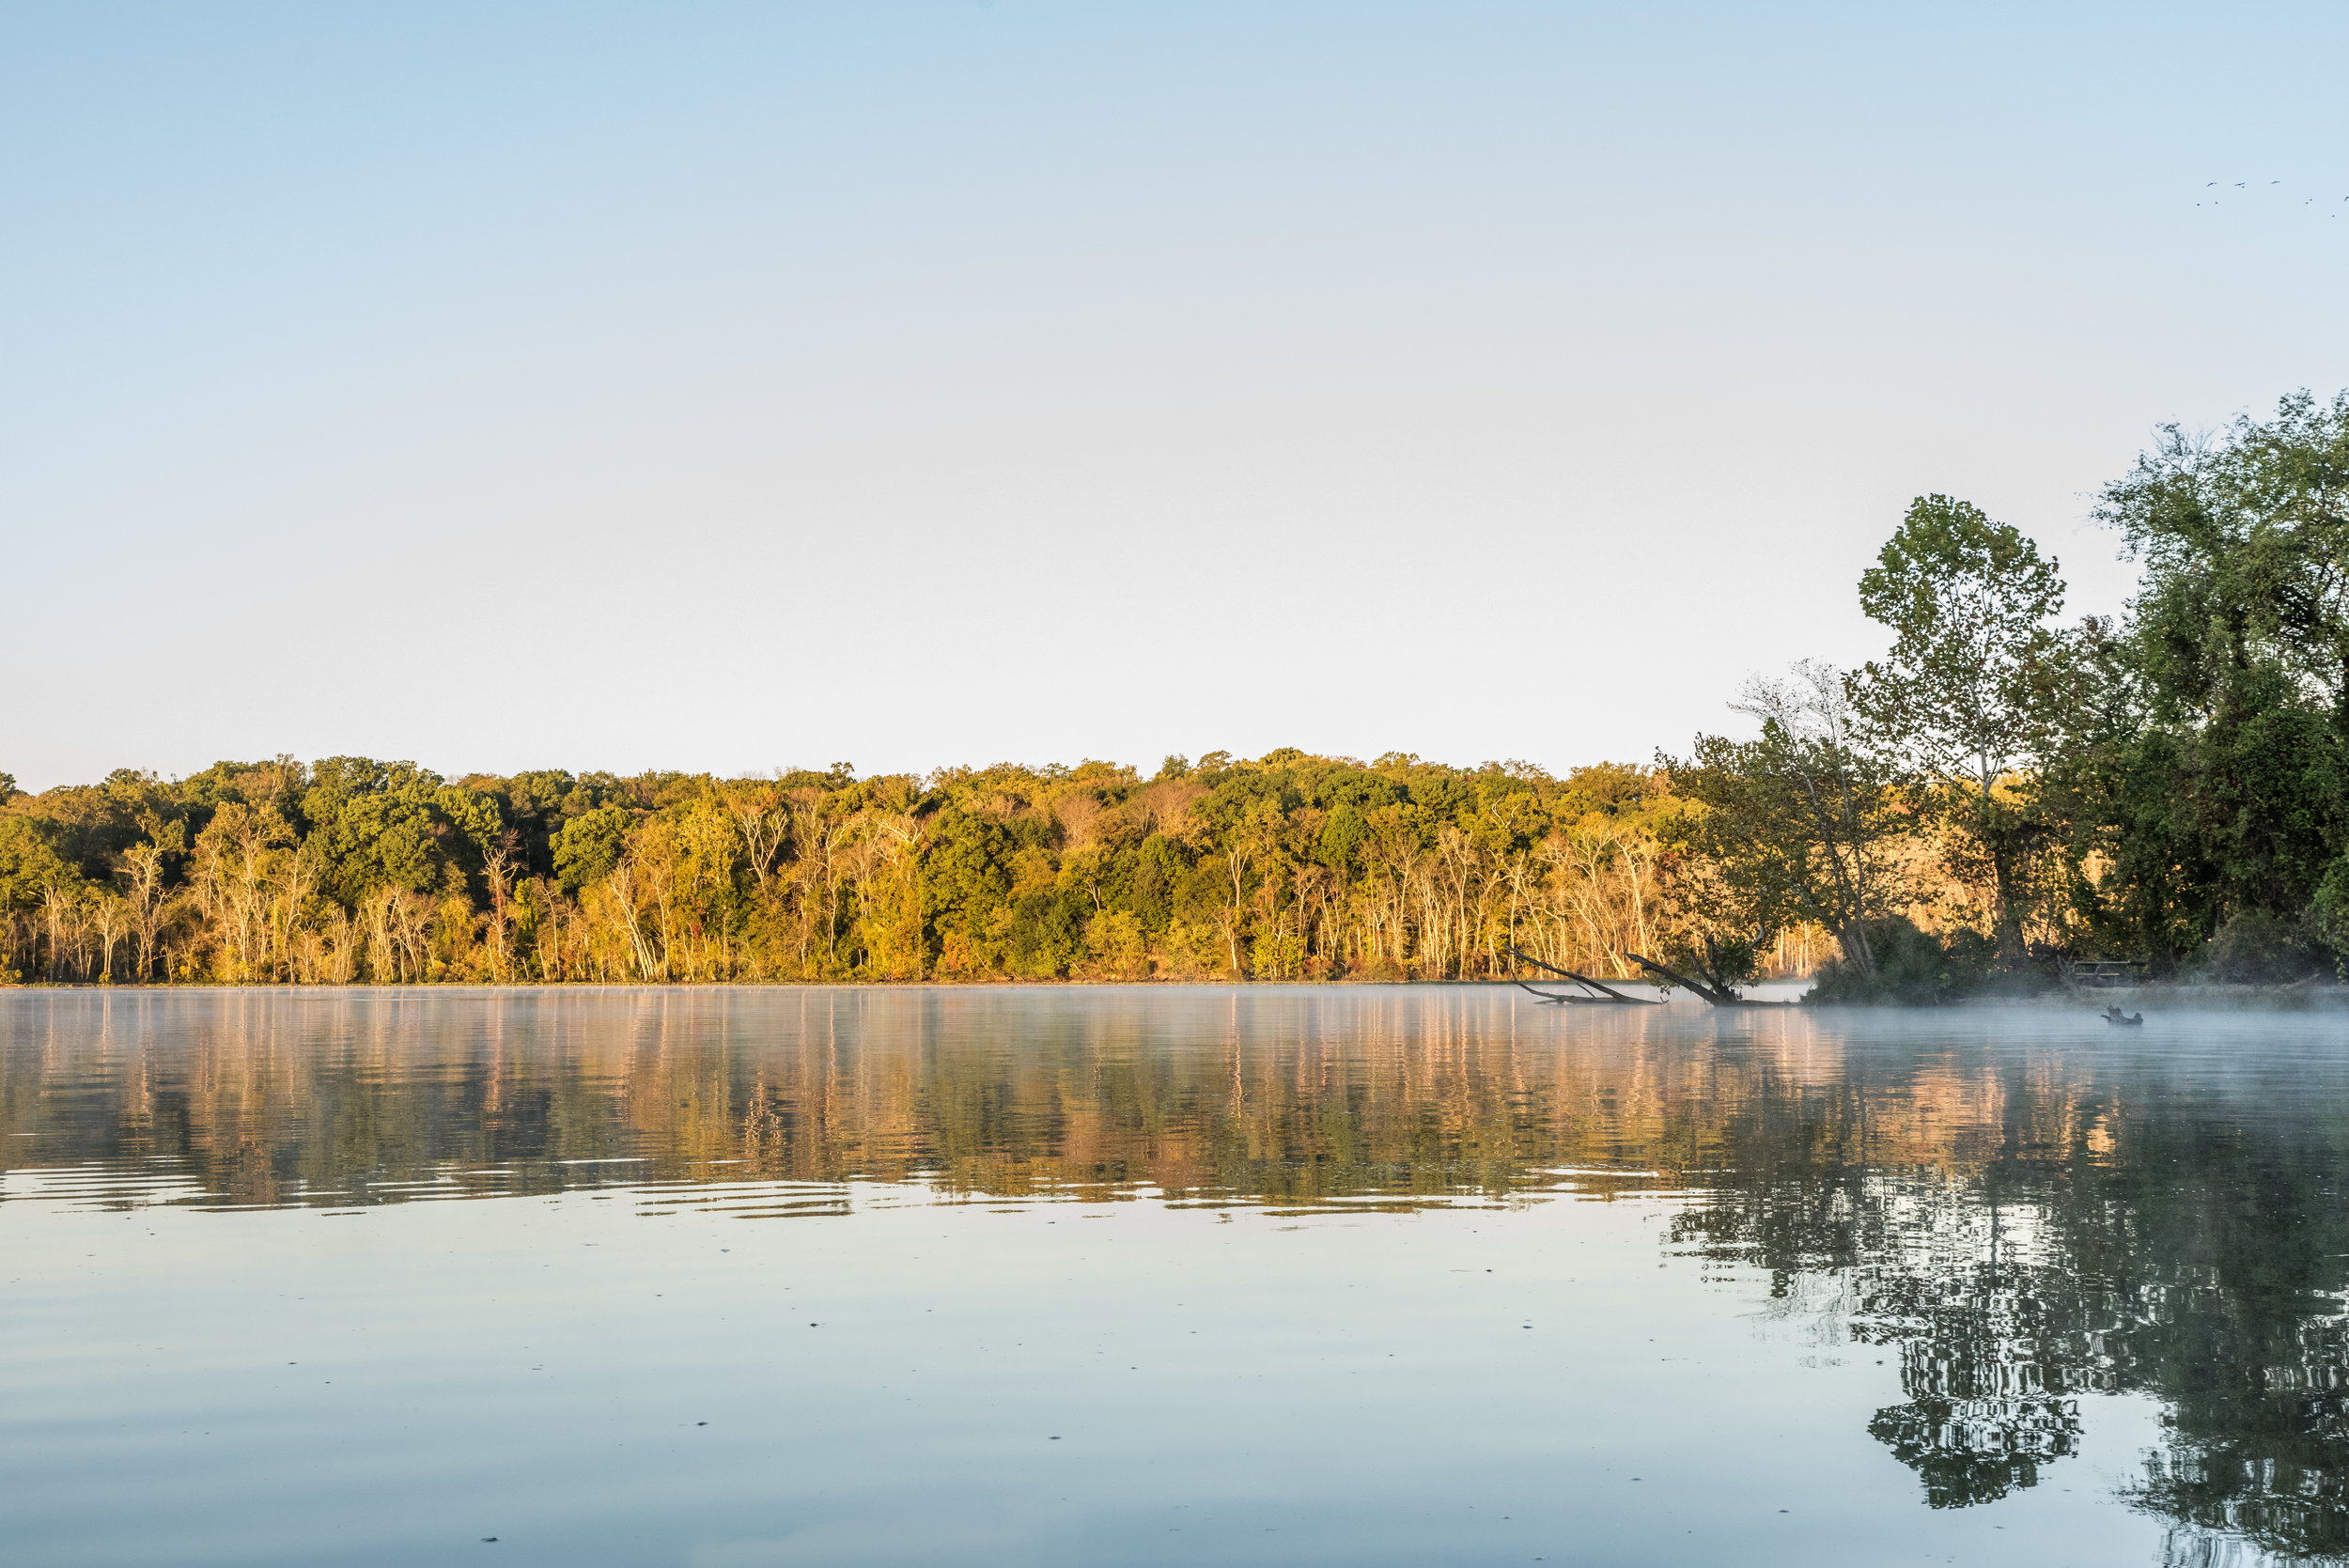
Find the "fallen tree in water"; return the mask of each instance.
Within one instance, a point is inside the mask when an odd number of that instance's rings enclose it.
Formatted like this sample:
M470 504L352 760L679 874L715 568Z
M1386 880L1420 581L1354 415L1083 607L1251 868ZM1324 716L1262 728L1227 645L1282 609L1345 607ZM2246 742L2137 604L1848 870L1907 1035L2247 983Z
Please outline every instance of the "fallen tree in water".
M1660 999L1632 997L1617 991L1598 981L1532 957L1511 945L1505 949L1513 957L1522 962L1561 976L1599 994L1584 996L1542 991L1521 981L1512 982L1548 1004L1581 1003L1600 1004L1661 1005Z
M1716 986L1690 979L1657 961L1636 954L1626 953L1624 956L1657 977L1663 985L1685 988L1718 1007L1790 1007L1797 1004L1790 1001L1760 1001L1743 998L1727 986Z

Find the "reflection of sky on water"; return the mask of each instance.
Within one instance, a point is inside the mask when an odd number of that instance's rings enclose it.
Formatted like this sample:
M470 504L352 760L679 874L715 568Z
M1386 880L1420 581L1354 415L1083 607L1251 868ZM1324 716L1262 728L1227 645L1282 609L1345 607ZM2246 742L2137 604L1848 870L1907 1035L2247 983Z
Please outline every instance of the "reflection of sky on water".
M1781 1561L2221 1562L2343 1550L2348 1029L2323 1016L2162 1017L2118 1038L2084 1012L1713 1014L1700 1008L1552 1010L1495 989L1371 988L19 994L0 997L0 1529L55 1562L428 1561L487 1550L544 1561Z

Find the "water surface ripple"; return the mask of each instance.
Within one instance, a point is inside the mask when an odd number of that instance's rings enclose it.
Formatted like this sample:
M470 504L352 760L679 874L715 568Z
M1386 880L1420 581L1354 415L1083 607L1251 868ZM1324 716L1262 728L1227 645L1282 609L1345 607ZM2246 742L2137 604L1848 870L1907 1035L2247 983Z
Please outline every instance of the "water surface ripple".
M0 992L0 1538L23 1563L957 1563L1949 1562L2198 1564L2349 1561L2349 1027L2326 1015L2158 1015L2120 1032L2083 1009L1717 1013L1701 1007L1548 1009L1501 987L792 988Z

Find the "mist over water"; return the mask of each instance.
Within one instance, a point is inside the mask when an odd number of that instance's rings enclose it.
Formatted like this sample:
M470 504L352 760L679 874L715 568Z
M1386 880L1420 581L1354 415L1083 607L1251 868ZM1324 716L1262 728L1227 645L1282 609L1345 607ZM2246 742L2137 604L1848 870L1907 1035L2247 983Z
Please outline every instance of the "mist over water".
M528 1562L2230 1562L2341 1560L2349 1550L2349 1026L2320 1015L2159 1014L2117 1032L2082 1008L1870 1012L1541 1007L1512 988L1380 986L70 992L0 994L0 1534L39 1563Z

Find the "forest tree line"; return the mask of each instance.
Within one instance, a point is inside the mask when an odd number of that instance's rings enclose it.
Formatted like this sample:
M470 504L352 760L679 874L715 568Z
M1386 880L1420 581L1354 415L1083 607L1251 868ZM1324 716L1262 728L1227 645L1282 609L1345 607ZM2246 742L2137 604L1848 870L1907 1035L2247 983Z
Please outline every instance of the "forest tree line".
M1594 975L1624 974L1629 955L1660 955L1724 986L1825 966L1824 994L1935 1000L2005 977L2039 982L2087 957L2258 980L2332 970L2349 942L2349 397L2300 395L2209 436L2170 428L2097 503L2141 577L2126 615L2062 624L2060 569L2018 531L1950 496L1920 497L1859 584L1861 608L1892 634L1887 656L1848 672L1812 661L1737 694L1755 737L1699 736L1685 754L1551 773L1521 762L1450 768L1398 752L1366 762L1283 749L1253 759L1169 757L1154 773L1099 761L861 777L846 764L755 778L554 771L455 776L364 757L223 763L181 780L132 769L29 796L0 773L0 975L29 982L356 984L910 980L1484 978L1527 973L1516 954Z
M1669 912L1658 868L1674 797L1654 769L1600 765L1557 779L1521 763L1457 769L1394 754L1368 764L1283 750L1254 760L1169 758L1151 778L1113 764L946 769L933 775L859 777L847 765L758 778L548 771L450 779L406 763L348 757L225 764L176 782L134 771L0 803L0 894L8 906L0 962L26 980L329 984L1056 979L1449 977L1506 973L1513 943L1551 962L1615 972L1621 952L1656 945ZM1804 964L1801 933L1792 933L1781 962Z

